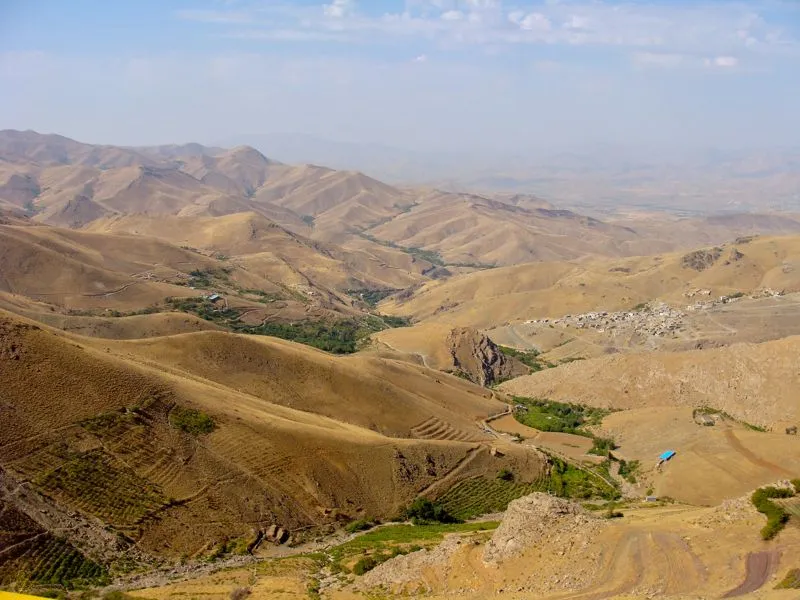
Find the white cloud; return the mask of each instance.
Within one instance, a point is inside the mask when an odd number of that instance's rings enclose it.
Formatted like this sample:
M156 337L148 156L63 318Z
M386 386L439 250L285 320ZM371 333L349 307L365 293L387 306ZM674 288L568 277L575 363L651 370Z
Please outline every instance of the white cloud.
M567 29L580 30L588 29L589 24L589 20L582 16L572 15L569 20L564 23L563 27Z
M528 31L549 31L551 28L551 23L549 19L542 14L538 13L530 13L520 20L519 25L520 29Z
M413 62L418 63L423 63L428 61L428 59L427 55L423 54L416 56L413 60Z
M353 13L355 6L355 0L333 0L330 4L324 5L324 14L329 17L334 18L343 18Z
M526 4L510 0L407 0L402 10L377 16L356 11L356 0L319 0L316 6L284 0L270 0L246 10L226 11L193 10L176 12L178 18L220 24L220 28L248 22L248 31L224 30L225 37L288 41L384 42L396 37L419 38L451 50L469 43L497 49L514 44L540 44L574 46L606 46L624 48L641 55L634 61L639 65L672 66L676 62L675 55L707 57L730 57L751 53L800 57L800 45L776 13L757 13L765 0L731 3L713 2L673 4L648 0L624 3L618 0L537 1L535 11L521 9ZM726 67L711 58L709 66Z
M739 62L736 57L728 56L716 56L718 57L704 59L705 65L710 67L727 68L733 68L738 66Z
M445 12L441 14L441 19L447 21L458 21L463 20L465 16L463 12L459 10L450 10Z
M509 22L514 24L519 25L522 20L525 16L524 11L519 10L515 10L508 13L507 18Z

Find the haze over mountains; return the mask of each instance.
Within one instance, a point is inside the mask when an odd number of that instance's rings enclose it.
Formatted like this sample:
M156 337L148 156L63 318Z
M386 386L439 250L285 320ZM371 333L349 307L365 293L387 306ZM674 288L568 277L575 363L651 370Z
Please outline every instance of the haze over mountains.
M482 153L478 149L460 152L416 152L382 145L337 142L298 134L275 133L264 135L244 135L231 138L229 145L246 144L286 162L323 164L338 169L357 169L388 182L434 186L451 191L531 193L558 199L561 206L598 213L613 213L634 207L688 213L780 210L800 211L797 174L800 169L800 149L790 147L734 149L639 146L634 149L621 144L588 144L577 150L561 149Z

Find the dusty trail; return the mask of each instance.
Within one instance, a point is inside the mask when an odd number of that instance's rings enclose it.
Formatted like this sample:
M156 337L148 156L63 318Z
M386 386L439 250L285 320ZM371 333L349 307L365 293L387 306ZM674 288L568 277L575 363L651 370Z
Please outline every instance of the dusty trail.
M745 566L746 571L745 578L742 584L726 593L723 597L727 598L740 596L751 593L758 590L766 583L770 576L778 566L779 556L776 551L764 551L766 552L749 553L747 556Z
M481 449L481 445L469 449L464 457L460 459L452 469L446 474L418 492L418 496L424 496L440 488L449 486L458 475L469 466L470 463L474 461Z
M785 477L793 477L795 474L775 464L765 460L756 455L742 444L732 429L726 429L725 435L732 448L750 462L762 468L768 469L777 475Z

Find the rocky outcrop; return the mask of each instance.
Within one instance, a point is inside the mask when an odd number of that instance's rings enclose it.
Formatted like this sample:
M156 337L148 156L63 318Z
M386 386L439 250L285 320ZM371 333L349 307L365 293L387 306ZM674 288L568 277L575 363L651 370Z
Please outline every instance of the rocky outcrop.
M560 555L587 546L590 542L605 525L605 522L589 513L578 504L542 493L536 493L511 501L501 523L486 546L483 559L487 563L498 563L515 556L532 547L541 547Z
M514 358L505 356L491 339L477 330L469 328L454 328L448 336L446 342L452 361L452 370L468 378L475 383L485 386L517 376L528 374L529 370L524 364Z

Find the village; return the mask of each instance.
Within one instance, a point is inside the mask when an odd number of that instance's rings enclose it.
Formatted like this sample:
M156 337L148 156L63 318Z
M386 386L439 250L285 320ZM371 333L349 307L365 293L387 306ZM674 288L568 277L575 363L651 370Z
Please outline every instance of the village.
M613 336L621 330L626 332L649 336L661 337L674 334L682 330L684 313L663 303L656 303L642 306L636 310L616 312L592 312L576 315L568 315L555 319L540 319L527 321L526 324L572 327L579 329L593 329L601 333L608 331Z
M578 329L592 329L600 333L608 332L612 337L621 334L632 334L650 337L663 337L672 336L684 331L684 321L688 312L693 312L709 310L719 306L736 302L745 297L744 293L735 293L710 299L711 291L707 289L695 289L684 293L685 298L705 297L709 300L698 300L681 310L670 306L663 302L654 302L642 304L631 310L615 312L597 311L551 319L549 318L529 320L524 323L531 325L540 325L558 327L572 327ZM746 297L752 298L776 297L784 295L784 291L777 291L765 288Z

